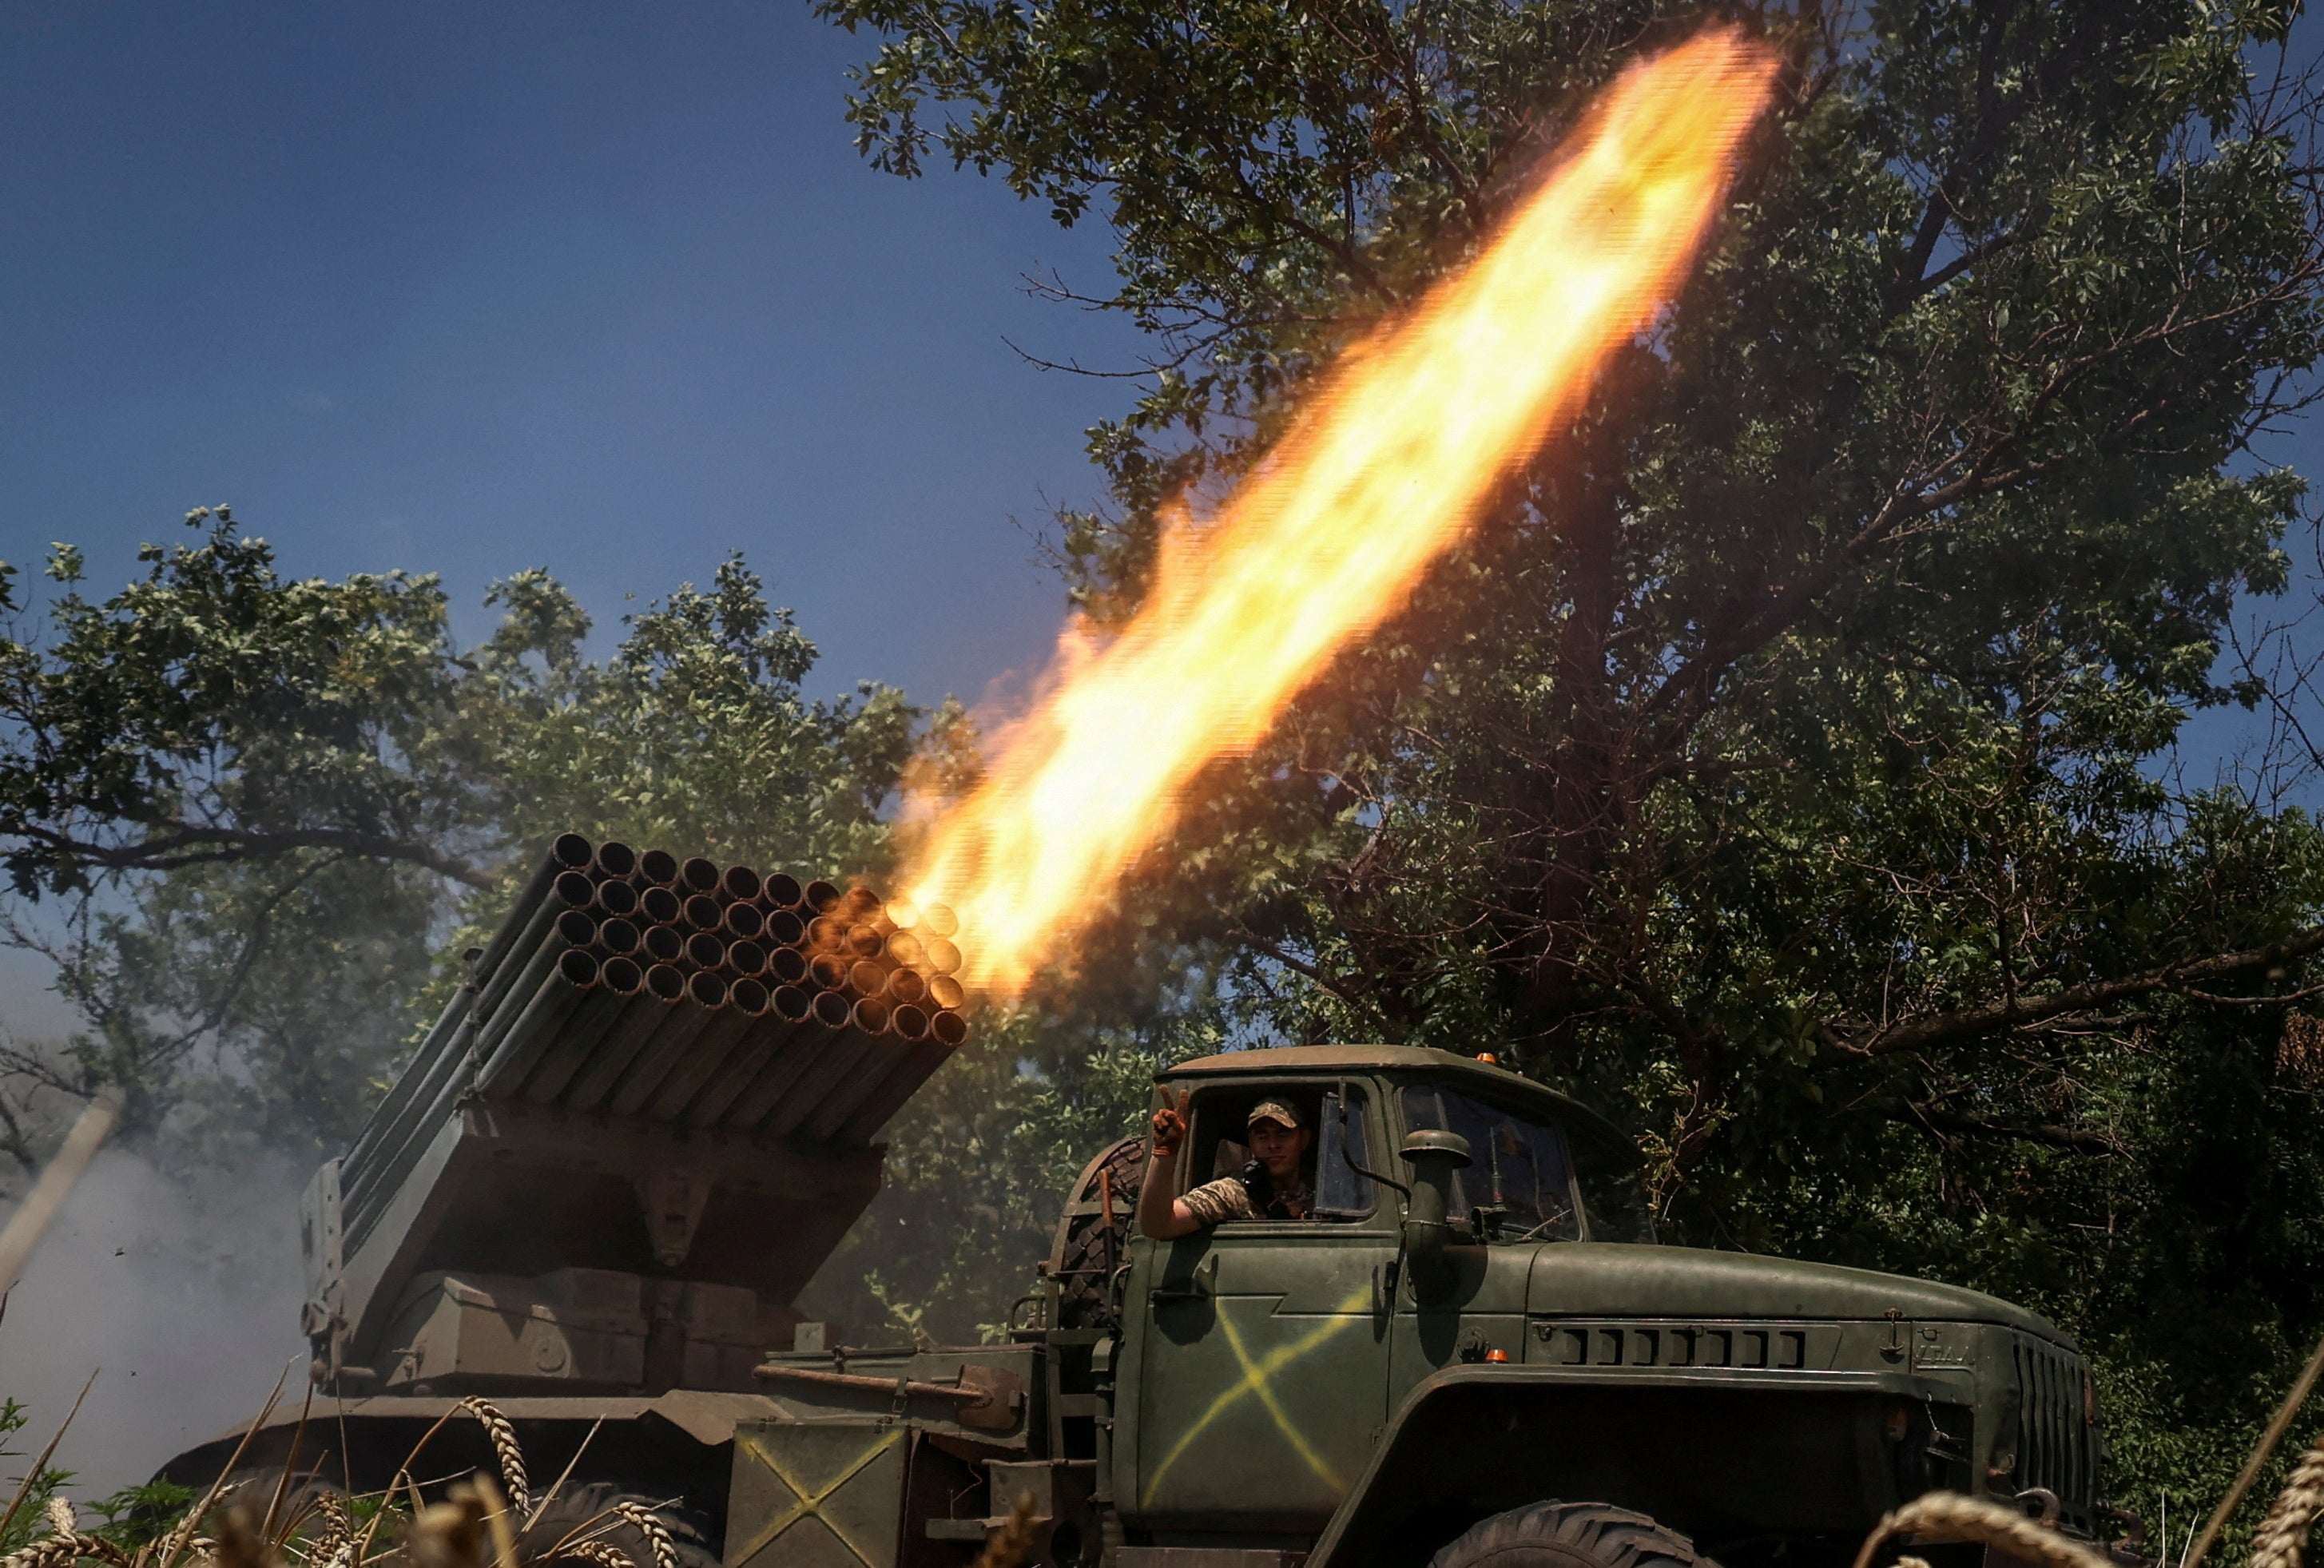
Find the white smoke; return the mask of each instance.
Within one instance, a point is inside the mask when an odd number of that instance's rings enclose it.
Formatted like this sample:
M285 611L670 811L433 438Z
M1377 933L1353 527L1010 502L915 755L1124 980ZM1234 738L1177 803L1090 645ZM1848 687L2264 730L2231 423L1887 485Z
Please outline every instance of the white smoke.
M56 1430L91 1371L99 1373L52 1462L77 1472L70 1492L89 1499L144 1480L171 1455L249 1419L289 1364L284 1397L295 1402L304 1388L305 1349L298 1329L301 1275L297 1223L302 1174L283 1164L167 1174L132 1152L102 1152L70 1195L0 1314L0 1394L27 1406L30 1422L9 1445L30 1454ZM0 1461L12 1478L27 1460ZM0 1223L14 1205L0 1204Z

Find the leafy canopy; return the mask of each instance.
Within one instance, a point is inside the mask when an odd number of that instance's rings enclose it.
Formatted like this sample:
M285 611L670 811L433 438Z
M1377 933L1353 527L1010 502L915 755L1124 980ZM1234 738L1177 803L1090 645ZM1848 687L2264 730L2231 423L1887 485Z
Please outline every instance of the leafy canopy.
M1674 1235L1937 1273L2036 1300L2107 1346L2130 1411L2127 1485L2233 1462L2224 1424L2261 1407L2289 1346L2324 1328L2324 1285L2308 1241L2324 1202L2303 996L2324 932L2324 844L2306 815L2168 766L2184 716L2227 702L2301 712L2299 659L2221 656L2238 603L2282 592L2304 483L2261 460L2260 442L2306 405L2319 345L2316 93L2285 59L2289 5L2173 0L1936 0L1934 4L1725 8L1777 42L1792 65L1784 106L1763 127L1725 226L1685 293L1545 446L1476 542L1300 701L1255 757L1219 769L1093 955L1090 973L1206 973L1224 1026L1247 1038L1377 1038L1517 1051L1531 1071L1631 1111ZM1062 519L1061 558L1082 606L1102 622L1143 593L1164 499L1246 468L1320 364L1481 244L1512 193L1611 74L1703 14L1645 0L1309 0L1274 8L1203 0L821 0L822 15L876 38L849 104L861 148L899 175L941 155L1119 236L1116 279L1055 291L1133 318L1156 343L1134 404L1090 435L1113 506ZM2215 1372L2230 1343L2253 1380L2222 1391Z

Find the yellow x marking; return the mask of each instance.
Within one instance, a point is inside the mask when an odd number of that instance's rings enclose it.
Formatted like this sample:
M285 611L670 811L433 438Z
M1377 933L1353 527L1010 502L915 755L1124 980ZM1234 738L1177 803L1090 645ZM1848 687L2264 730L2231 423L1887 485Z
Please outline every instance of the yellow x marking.
M904 1434L901 1427L890 1430L835 1479L817 1490L812 1490L786 1471L766 1449L756 1443L747 1444L752 1454L794 1493L798 1501L761 1535L735 1561L745 1562L802 1519L813 1517L833 1534L866 1568L879 1568L879 1564L824 1511L821 1506L850 1480L898 1443Z
M1177 1440L1145 1480L1144 1496L1149 1505L1165 1475L1204 1432L1246 1397L1258 1397L1292 1448L1318 1477L1335 1489L1342 1489L1345 1483L1314 1448L1284 1407L1271 1386L1272 1376L1353 1324L1370 1320L1353 1315L1371 1300L1375 1287L1369 1279L1351 1293L1324 1322L1297 1340L1280 1345L1254 1360L1223 1301L1216 1319L1244 1374L1240 1380L1222 1392Z

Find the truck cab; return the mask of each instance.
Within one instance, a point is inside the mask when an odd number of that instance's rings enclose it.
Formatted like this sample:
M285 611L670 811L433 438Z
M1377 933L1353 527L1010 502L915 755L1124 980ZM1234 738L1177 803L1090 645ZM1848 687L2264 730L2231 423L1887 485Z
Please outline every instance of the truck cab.
M1242 1121L1262 1099L1290 1102L1315 1129L1313 1218L1224 1223L1174 1241L1130 1240L1119 1291L1109 1488L1126 1543L1296 1554L1338 1563L1419 1562L1480 1519L1547 1499L1591 1499L1649 1516L1729 1563L1774 1555L1845 1557L1882 1511L1932 1488L2018 1496L2066 1528L2093 1532L2099 1443L2088 1370L2070 1339L2040 1317L1972 1291L1875 1273L1656 1244L1631 1144L1586 1107L1491 1063L1431 1050L1369 1046L1243 1051L1189 1062L1161 1076L1164 1091L1192 1091L1177 1191L1239 1168Z

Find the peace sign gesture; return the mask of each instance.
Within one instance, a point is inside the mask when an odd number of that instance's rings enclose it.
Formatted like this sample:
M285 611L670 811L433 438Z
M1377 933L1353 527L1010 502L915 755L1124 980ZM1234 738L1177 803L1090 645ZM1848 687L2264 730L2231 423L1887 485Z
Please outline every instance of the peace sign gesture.
M1151 1120L1152 1148L1155 1157L1161 1158L1175 1154L1182 1144L1188 1131L1187 1111L1191 1097L1191 1089L1181 1089L1174 1093L1167 1088L1162 1091L1163 1104L1153 1112Z

